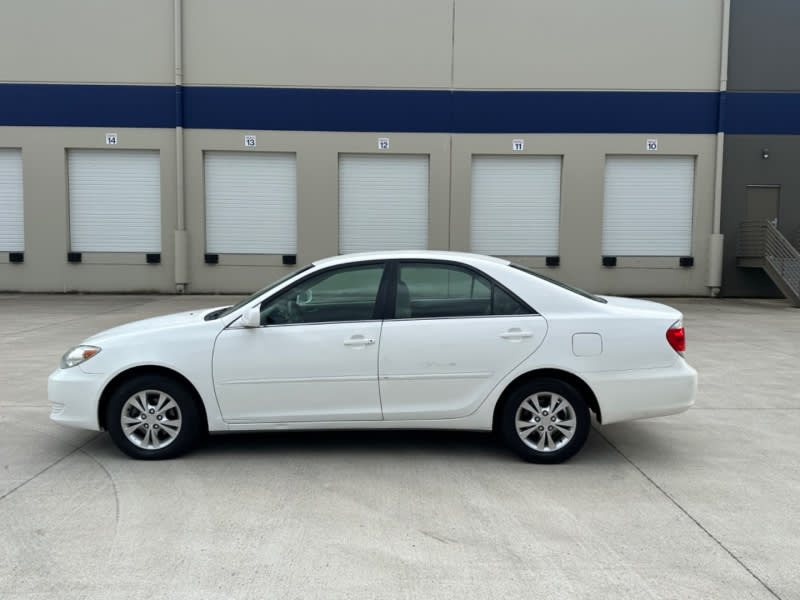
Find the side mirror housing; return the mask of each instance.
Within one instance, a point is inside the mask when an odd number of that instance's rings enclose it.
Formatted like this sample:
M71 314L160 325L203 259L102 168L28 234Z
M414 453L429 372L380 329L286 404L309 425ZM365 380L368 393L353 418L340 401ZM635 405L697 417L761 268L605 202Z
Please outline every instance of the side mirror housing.
M303 306L309 304L313 298L313 294L311 289L307 289L297 295L296 300L296 305Z
M242 327L247 328L257 328L261 326L260 317L260 308L256 306L247 309L240 318L239 323Z

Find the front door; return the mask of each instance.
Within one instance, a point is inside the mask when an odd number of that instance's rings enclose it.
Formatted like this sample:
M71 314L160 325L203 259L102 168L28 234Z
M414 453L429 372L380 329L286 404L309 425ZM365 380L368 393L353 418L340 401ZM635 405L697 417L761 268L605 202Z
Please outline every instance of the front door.
M261 328L240 328L234 323L219 334L215 345L213 359L214 385L223 419L231 423L253 423L381 420L381 411L377 375L377 364L382 322L376 318L376 301L384 269L382 262L342 267L310 275L299 283L261 303Z
M746 221L768 221L777 226L778 220L781 186L760 186L753 185L747 186L746 199Z

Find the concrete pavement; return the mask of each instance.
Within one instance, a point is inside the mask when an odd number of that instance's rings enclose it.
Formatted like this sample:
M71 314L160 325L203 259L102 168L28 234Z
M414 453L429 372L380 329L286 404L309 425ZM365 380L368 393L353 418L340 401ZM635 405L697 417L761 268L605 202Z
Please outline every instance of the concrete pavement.
M194 599L293 598L482 598L555 596L563 598L800 598L800 375L800 312L781 301L685 299L664 300L684 312L689 344L688 358L701 374L697 406L684 415L595 428L582 452L568 464L548 467L522 463L486 434L441 432L369 432L270 434L214 437L194 453L174 461L137 462L119 453L106 435L63 428L49 421L45 379L65 350L92 333L134 319L230 302L227 298L203 296L61 296L0 294L0 378L5 384L0 400L0 597L7 599L109 599L154 596Z

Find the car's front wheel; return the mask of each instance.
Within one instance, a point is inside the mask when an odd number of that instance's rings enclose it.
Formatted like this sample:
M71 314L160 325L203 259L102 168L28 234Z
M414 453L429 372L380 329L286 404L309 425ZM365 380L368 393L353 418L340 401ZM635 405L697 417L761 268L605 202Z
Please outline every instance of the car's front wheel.
M551 378L542 378L521 384L512 391L502 407L500 426L502 436L507 445L527 461L550 464L563 462L577 453L586 442L591 422L588 407L582 396L574 387L563 381Z
M114 443L129 456L139 459L162 459L175 457L188 451L195 444L200 433L200 415L193 397L183 384L162 375L141 375L125 381L112 394L106 412L106 427Z

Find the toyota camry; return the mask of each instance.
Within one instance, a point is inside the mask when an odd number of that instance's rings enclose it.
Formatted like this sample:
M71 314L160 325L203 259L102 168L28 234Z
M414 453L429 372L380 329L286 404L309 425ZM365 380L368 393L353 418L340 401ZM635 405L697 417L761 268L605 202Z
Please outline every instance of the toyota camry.
M529 269L495 257L450 252L422 251L347 255L320 260L289 275L233 305L154 318L123 325L92 336L66 352L48 384L52 420L66 425L107 432L122 451L137 459L171 458L190 450L205 432L338 429L439 429L494 430L523 460L554 464L572 457L585 443L593 418L600 424L678 413L692 406L698 374L684 359L685 339L681 313L660 303L590 294L545 277Z

